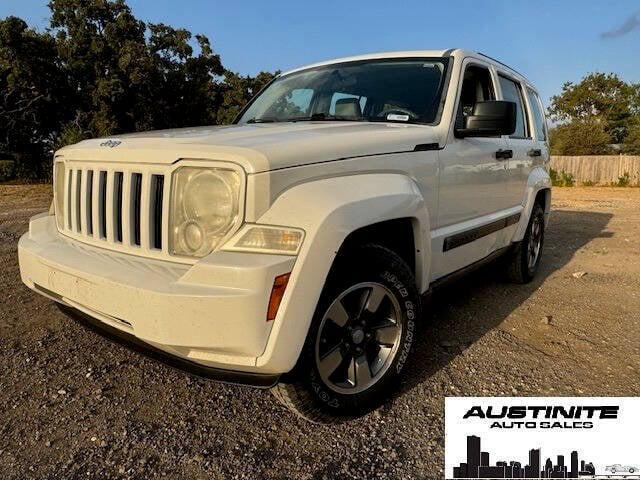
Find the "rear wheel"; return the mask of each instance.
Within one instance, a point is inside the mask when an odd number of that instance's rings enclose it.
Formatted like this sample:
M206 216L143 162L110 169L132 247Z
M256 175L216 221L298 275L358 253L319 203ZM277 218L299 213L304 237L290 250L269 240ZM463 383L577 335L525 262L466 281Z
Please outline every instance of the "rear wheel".
M415 337L415 329L420 307L414 276L406 263L392 251L378 245L369 245L341 254L336 260L336 265L329 276L316 310L301 357L290 381L272 388L274 395L288 407L300 415L312 421L331 422L365 413L382 402L392 389L409 356Z
M506 275L509 280L518 283L528 283L533 279L538 269L541 257L544 240L544 231L545 227L544 216L544 211L541 205L536 203L533 207L525 235L522 241L517 244L507 259L506 271Z

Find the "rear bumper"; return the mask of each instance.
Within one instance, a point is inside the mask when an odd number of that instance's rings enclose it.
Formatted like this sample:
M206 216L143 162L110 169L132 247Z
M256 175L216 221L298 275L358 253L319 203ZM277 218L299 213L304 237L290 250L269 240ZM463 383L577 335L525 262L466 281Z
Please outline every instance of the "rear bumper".
M19 260L22 280L27 286L44 295L137 340L191 364L197 364L208 369L221 369L239 372L278 374L283 372L257 366L258 360L265 350L273 322L266 322L268 302L275 277L292 271L296 257L228 252L215 252L193 265L185 265L105 251L70 240L58 233L53 216L44 214L32 218L29 231L19 241Z

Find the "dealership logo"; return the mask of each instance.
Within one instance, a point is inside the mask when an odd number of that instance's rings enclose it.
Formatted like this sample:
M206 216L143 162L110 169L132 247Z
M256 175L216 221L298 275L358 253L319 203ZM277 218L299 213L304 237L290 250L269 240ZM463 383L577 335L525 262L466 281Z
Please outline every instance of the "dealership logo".
M555 463L550 456L542 465L540 448L533 448L528 451L528 462L525 466L518 460L496 461L495 465L491 466L491 452L481 450L481 437L473 436L467 436L467 452L466 461L453 468L453 479L472 478L486 479L505 478L575 478L595 476L595 468L593 464L584 460L580 460L578 450L571 451L570 460L566 464L564 455L558 454L555 458Z
M452 479L498 479L523 478L536 479L559 478L640 478L639 457L635 442L637 427L640 423L640 398L536 397L449 397L445 403L445 477Z
M480 405L474 405L463 415L463 419L476 418L493 420L489 428L593 428L595 419L618 419L619 406L615 405L600 406L596 405L573 405L569 406L553 405L524 405L508 406L504 405L497 408L493 406L484 407Z

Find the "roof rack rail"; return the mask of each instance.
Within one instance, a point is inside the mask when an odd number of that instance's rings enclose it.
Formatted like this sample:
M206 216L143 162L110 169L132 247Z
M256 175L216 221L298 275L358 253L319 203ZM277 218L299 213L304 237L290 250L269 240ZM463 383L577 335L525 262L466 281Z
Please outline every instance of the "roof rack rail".
M481 52L478 52L478 54L499 64L503 66L516 73L524 78L524 75L523 75L519 72L513 68L506 64L492 57Z

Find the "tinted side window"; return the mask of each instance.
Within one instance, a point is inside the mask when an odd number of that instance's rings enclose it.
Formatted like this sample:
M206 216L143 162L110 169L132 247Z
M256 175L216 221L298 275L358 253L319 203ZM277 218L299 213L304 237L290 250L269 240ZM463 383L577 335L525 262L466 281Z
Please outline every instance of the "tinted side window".
M519 84L507 78L500 76L499 79L503 95L503 100L508 101L515 102L517 115L516 122L516 129L511 138L527 138L528 136L527 126L524 103L521 89Z
M546 123L544 115L541 108L541 103L537 94L531 89L527 88L527 93L535 124L536 136L537 140L546 141Z

